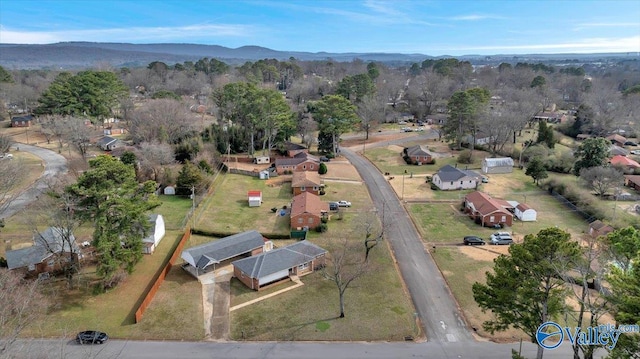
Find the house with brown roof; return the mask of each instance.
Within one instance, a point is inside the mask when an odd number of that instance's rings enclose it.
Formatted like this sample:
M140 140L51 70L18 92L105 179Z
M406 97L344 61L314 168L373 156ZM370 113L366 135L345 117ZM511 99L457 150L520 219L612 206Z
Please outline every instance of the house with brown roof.
M306 153L300 153L291 158L277 158L275 161L276 172L281 175L282 174L298 172L303 171L318 171L320 162L319 159L314 156L310 155Z
M466 195L464 200L465 212L478 224L485 226L493 226L499 224L505 226L511 226L513 221L513 215L511 211L514 211L514 206L505 200L493 198L487 194L479 191L475 191Z
M304 146L303 145L290 142L285 142L284 145L287 157L294 157L299 154L304 153L308 153L308 149Z
M321 200L319 196L308 192L304 192L294 197L291 204L290 226L294 229L301 229L305 228L313 229L319 226L322 222L322 218L327 216L329 209L329 204Z
M429 164L433 162L434 154L428 150L427 146L423 145L416 145L406 148L402 151L404 152L405 156L409 158L411 163L417 165Z
M562 123L566 121L568 117L564 114L559 112L541 112L533 117L533 120L538 121L545 121L548 123Z
M613 144L619 146L624 146L624 145L627 140L625 137L618 134L613 134L611 135L606 137L606 139L610 141Z
M320 176L318 172L304 171L302 172L294 172L292 178L292 191L294 196L304 192L314 193L312 194L318 195L322 186L322 182Z
M632 172L635 170L640 168L640 164L637 162L625 156L617 155L612 158L609 161L612 166L621 167L626 172Z
M624 185L631 188L635 189L636 191L640 191L640 175L625 175L624 178Z
M611 232L615 230L612 226L606 224L599 220L595 220L595 221L590 223L589 226L589 233L591 236L595 238L600 236L604 236Z
M537 219L537 211L534 209L523 203L518 203L515 208L514 215L515 213L516 218L520 220L521 221L536 221Z

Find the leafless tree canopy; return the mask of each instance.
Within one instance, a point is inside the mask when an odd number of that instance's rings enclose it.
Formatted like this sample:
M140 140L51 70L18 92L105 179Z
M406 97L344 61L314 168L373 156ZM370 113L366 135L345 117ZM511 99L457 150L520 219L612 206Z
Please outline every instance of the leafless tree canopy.
M21 161L17 159L8 159L4 158L0 160L0 219L3 219L5 210L9 207L12 201L18 196L17 185L21 184L22 180L25 178L26 174L23 168Z
M148 142L169 143L175 143L186 134L192 130L193 121L191 120L191 116L184 104L178 101L170 99L160 99L149 101L139 108L134 111L129 122L129 130L132 136L134 143Z

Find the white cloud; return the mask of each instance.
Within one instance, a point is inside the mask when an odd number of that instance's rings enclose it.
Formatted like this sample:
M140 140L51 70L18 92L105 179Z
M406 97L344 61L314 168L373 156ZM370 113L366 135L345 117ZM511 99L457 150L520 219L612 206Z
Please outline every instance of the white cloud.
M504 19L504 17L499 16L495 15L485 14L468 14L470 15L465 15L455 16L450 18L451 20L462 21L476 21L490 19Z
M146 41L150 42L167 41L175 41L184 42L185 39L206 37L214 39L222 37L249 37L256 33L258 29L253 26L217 24L197 24L188 26L174 27L143 27L100 29L49 31L17 31L0 27L0 42L5 43L38 44L54 43L64 41L86 41L109 42L127 42Z
M598 28L620 28L635 27L636 29L640 29L640 22L595 22L591 23L582 23L576 24L572 30L577 31L585 29Z
M579 41L562 43L533 44L521 45L498 45L482 46L452 47L437 50L448 51L454 51L458 52L462 51L468 54L480 51L498 53L510 53L514 52L523 53L527 52L532 53L540 52L545 53L589 53L612 52L640 52L640 35L631 37L619 38L586 38Z

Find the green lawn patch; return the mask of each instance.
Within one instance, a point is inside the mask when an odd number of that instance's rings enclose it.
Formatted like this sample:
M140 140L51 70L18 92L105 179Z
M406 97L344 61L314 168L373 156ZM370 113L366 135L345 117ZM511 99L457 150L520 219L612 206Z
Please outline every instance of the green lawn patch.
M152 210L154 213L158 213L162 215L164 219L166 229L181 229L184 225L185 217L192 207L192 200L186 197L180 196L172 196L162 195L158 197L162 203L160 206Z

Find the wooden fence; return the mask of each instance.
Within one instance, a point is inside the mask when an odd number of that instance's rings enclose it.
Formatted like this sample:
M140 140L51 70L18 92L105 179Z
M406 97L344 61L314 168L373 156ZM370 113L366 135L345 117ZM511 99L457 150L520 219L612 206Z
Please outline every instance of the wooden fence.
M160 286L164 281L167 275L176 261L180 255L185 244L190 239L191 233L191 228L187 227L183 235L168 262L163 269L159 274L146 294L143 300L137 310L135 314L135 322L138 323L140 322L143 315L148 306L151 302L154 297Z

